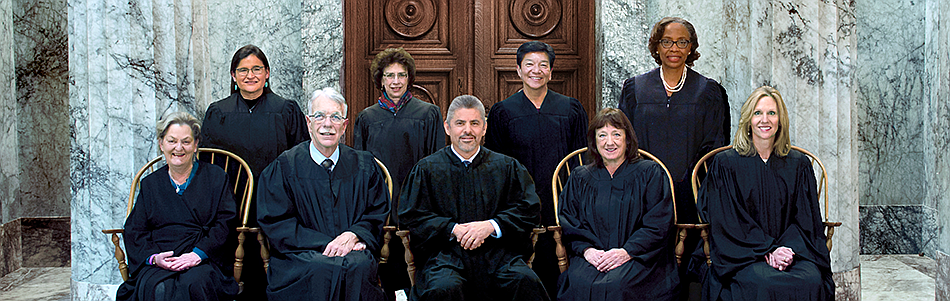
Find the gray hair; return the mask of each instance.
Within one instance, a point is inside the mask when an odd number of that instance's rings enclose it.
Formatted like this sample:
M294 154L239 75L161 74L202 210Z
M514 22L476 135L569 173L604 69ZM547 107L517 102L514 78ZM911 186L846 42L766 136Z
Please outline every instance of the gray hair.
M157 122L156 129L157 139L162 140L167 132L167 130L170 126L175 124L187 126L191 128L192 136L196 141L199 139L201 128L201 122L194 116L186 112L174 112Z
M313 113L314 104L314 100L322 96L324 96L332 100L338 104L342 107L342 112L345 118L347 111L347 105L345 99L343 95L333 88L329 87L320 89L313 92L311 97L309 101L308 110L308 115Z
M475 109L479 111L484 121L487 117L486 116L485 108L481 101L476 97L472 95L462 95L453 99L453 100L447 110L445 122L450 122L454 116L454 113L459 109Z

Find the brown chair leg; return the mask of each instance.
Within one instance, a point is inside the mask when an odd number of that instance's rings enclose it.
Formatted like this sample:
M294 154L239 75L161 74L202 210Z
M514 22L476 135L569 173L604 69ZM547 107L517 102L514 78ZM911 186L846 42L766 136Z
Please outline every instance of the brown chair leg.
M533 228L530 237L532 249L532 253L527 262L527 267L532 268L533 266L533 262L535 258L536 252L536 244L539 238L539 235L545 232L545 228Z
M705 228L701 228L700 234L702 239L703 239L703 246L704 254L706 255L707 259L707 265L711 266L710 247L708 236L708 229L704 227Z
M120 241L119 237L117 233L112 233L111 239L115 247L115 257L118 263L120 273L124 281L129 278L128 266L126 262L125 255L124 251L120 248Z
M687 237L687 228L678 228L677 241L674 249L677 266L681 266L682 258L685 251L685 240Z
M260 245L260 251L265 271L266 274L269 267L269 246L266 241L263 233L258 231L257 238Z
M395 226L391 229L387 226L383 228L383 232L384 230L383 243L380 250L380 264L384 264L387 263L390 255L390 249L389 244L392 238L392 233L395 229Z
M243 292L243 283L241 280L243 268L243 262L245 254L244 246L244 242L246 238L245 233L239 230L238 239L238 244L237 248L235 252L235 259L233 272L234 280L238 283L239 287L239 292Z
M415 280L414 275L416 269L414 265L414 257L409 247L410 243L409 232L408 230L400 230L395 233L402 241L405 250L404 255L405 261L407 265L407 272L409 276L411 286L415 284Z
M547 231L551 231L556 244L555 253L557 258L559 271L562 273L566 271L569 266L569 262L566 253L566 249L562 241L562 231L560 226L551 226L547 228Z
M835 231L835 227L834 226L826 225L826 245L829 251L830 252L833 246L832 239L833 236Z

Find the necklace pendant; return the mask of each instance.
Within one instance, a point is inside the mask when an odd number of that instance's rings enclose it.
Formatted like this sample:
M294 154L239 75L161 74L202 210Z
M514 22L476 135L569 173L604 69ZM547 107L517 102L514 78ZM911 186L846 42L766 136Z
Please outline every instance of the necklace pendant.
M180 191L180 187L176 187L176 193L179 193Z

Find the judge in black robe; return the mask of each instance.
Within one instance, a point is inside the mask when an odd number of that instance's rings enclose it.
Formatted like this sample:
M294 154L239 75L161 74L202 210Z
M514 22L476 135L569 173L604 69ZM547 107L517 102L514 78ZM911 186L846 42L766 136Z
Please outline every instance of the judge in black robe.
M398 208L400 190L404 180L415 163L445 146L445 135L442 125L442 115L439 107L414 97L408 89L412 87L415 76L415 66L413 57L402 48L388 48L376 55L371 67L376 88L382 92L375 104L369 106L359 113L354 124L354 149L369 151L387 167L392 177L394 193L391 202L391 208ZM390 292L410 287L405 261L399 259L404 252L404 247L399 238L390 240L389 248L392 260L380 267L380 278L385 288ZM398 217L397 210L392 210L389 225L398 226Z
M696 72L690 68L700 56L698 50L698 38L692 24L684 19L667 17L654 24L648 46L651 54L660 67L624 81L619 107L632 123L639 139L640 148L658 157L666 166L672 175L679 219L680 223L698 223L695 205L689 201L694 199L690 182L692 169L697 161L709 151L727 144L730 131L729 105L726 91L719 83ZM679 80L682 85L677 91L668 91L661 79L661 73L665 74L667 82ZM691 233L687 248L695 246L699 233ZM689 41L686 46L673 43L662 45L661 40L674 41Z
M258 209L258 217L261 228L270 243L271 258L268 273L267 298L271 300L384 300L383 291L378 285L377 270L380 232L390 207L387 187L384 176L370 153L338 144L346 123L332 124L329 115L345 116L345 111L333 113L322 111L326 103L332 103L329 97L338 97L342 103L342 96L335 92L333 96L315 96L313 110L328 116L309 117L312 141L304 142L285 152L261 173ZM344 253L326 254L346 234L353 234L361 247L355 247ZM331 160L333 165L329 169L315 162ZM329 148L330 157L323 155L318 146L325 150ZM319 137L318 132L335 133L326 137ZM329 146L322 145L331 141Z
M255 180L259 178L261 172L281 153L302 142L308 140L305 117L297 103L283 98L272 92L269 86L269 63L263 52L255 45L247 45L236 51L232 59L230 70L232 78L229 96L211 104L206 111L201 136L201 147L216 148L232 152L245 160L251 169ZM247 239L244 243L245 254L242 276L245 288L240 297L244 300L260 300L264 298L264 288L266 284L262 259L260 257L259 245L256 239ZM249 227L257 227L256 207L251 205L247 221ZM262 74L258 75L251 70L245 70L245 75L238 74L237 69L254 67L263 66ZM228 244L237 246L237 232L232 232ZM242 218L237 218L232 225L232 229L241 226ZM257 184L252 192L252 204L256 202Z
M165 118L169 121L158 137L168 164L142 179L138 197L126 221L123 234L131 277L119 287L116 296L118 300L231 300L238 292L238 286L231 276L234 248L224 247L229 231L228 223L235 217L235 206L227 174L218 166L193 160L197 142L187 144L182 148L174 146L168 147L163 138L170 127L174 125L188 126L198 123L197 119L186 113L176 113ZM177 271L165 267L156 261L168 259L185 260L186 255L199 257L197 264ZM172 178L169 165L175 166L187 180ZM161 258L160 253L171 252L169 257ZM193 135L181 140L194 139Z
M537 275L524 262L532 252L529 237L531 229L538 223L539 203L532 180L526 169L514 159L477 145L484 133L484 108L478 99L468 94L456 98L450 107L445 127L453 141L451 145L419 161L410 173L403 188L399 213L402 224L410 230L410 244L418 268L415 277L416 281L410 293L409 300L550 300ZM488 230L475 235L479 230L460 230L477 228Z
M604 160L602 155L592 153L593 163L575 168L562 191L559 204L560 224L564 232L563 240L567 245L570 265L559 279L558 300L676 300L679 294L676 288L679 283L673 249L673 206L668 178L660 165L655 162L641 159L636 155L637 143L629 122L620 110L609 108L604 110L592 120L590 135L594 135L608 124L622 131L626 128L626 147L621 162ZM621 250L629 256L629 261L603 272L584 256L589 248L595 251ZM597 145L602 140L590 137L590 149L601 152ZM628 157L626 151L634 152Z
M577 99L559 94L549 89L547 84L550 78L555 55L552 47L542 42L533 41L522 44L518 50L518 73L523 83L523 89L504 100L493 105L489 113L485 147L514 158L524 165L535 182L536 191L541 201L541 225L548 226L555 225L555 212L551 187L551 180L558 163L568 154L586 146L586 134L588 123L587 113ZM558 270L554 253L554 241L550 233L540 235L536 248L536 256L533 266L553 297L556 290L556 285Z
M701 188L698 205L703 218L710 223L710 253L712 264L704 286L703 300L834 300L834 287L828 250L821 220L815 175L809 158L800 152L789 149L787 126L779 125L774 149L757 151L749 140L750 123L759 126L755 120L749 122L745 115L753 113L745 108L750 104L758 110L756 103L764 103L758 99L774 99L778 104L779 124L788 124L787 112L778 92L768 86L756 90L743 108L735 144L735 148L717 154L710 164L710 170ZM790 248L794 255L786 257L776 255L784 248ZM751 140L756 140L757 133L753 132ZM776 265L772 260L783 261Z

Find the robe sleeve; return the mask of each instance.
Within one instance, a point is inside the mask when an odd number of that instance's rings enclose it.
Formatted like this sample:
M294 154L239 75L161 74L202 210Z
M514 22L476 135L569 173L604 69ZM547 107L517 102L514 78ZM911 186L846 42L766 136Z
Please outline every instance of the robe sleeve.
M662 252L667 252L670 230L673 226L673 203L669 183L665 173L658 164L652 164L650 169L646 170L647 174L642 178L647 181L644 186L644 194L641 200L645 213L642 218L642 224L624 244L623 247L631 257L637 258L643 262L653 262L657 256L661 256ZM620 221L624 223L633 221Z
M716 148L727 145L730 121L728 118L728 100L723 87L713 80L707 78L706 88L703 93L703 101L704 111L702 119L703 125L703 140L699 152L696 153L697 158L692 158L692 162L697 162L702 156Z
M635 120L637 103L636 94L636 88L635 81L636 77L632 77L626 80L625 80L623 84L621 96L618 103L618 107L627 117L632 124L636 124Z
M197 242L194 247L198 248L213 258L220 260L224 260L228 254L222 252L227 251L220 248L224 246L230 232L229 223L236 215L236 207L233 195L230 191L231 186L226 174L222 173L224 180L212 182L222 184L209 191L214 191L215 195L207 195L209 199L215 199L213 203L217 204L214 216L208 225L210 228Z
M484 146L489 149L510 156L509 147L510 146L505 143L510 135L508 127L508 118L502 103L502 101L493 105L490 111L487 120L487 128L485 136L485 142Z
M369 185L366 189L368 199L365 211L360 216L362 218L346 230L352 232L363 242L367 245L367 248L375 253L379 250L380 246L378 239L382 230L383 223L390 212L388 190L383 177L382 172L370 156L370 161L368 165L372 166L373 171L368 181Z
M583 199L591 193L585 189L586 182L582 178L586 179L589 175L584 169L588 167L581 166L574 169L559 197L560 201L559 206L559 213L560 225L564 233L564 241L568 242L568 247L574 255L583 256L584 250L591 247L602 249L605 247L598 245L598 240L591 230L590 224L582 218Z
M426 156L434 153L446 145L445 136L446 136L443 125L442 126L443 120L439 107L433 107L430 111L429 117L425 119L430 121L429 129L426 134L425 147L424 152Z
M737 271L754 262L764 260L763 256L776 248L774 237L769 236L746 210L739 200L739 190L734 163L730 160L723 160L725 152L716 155L710 165L709 172L701 188L699 196L699 209L704 218L710 225L710 254L713 266L712 270L719 278L732 278Z
M287 141L291 143L287 147L292 147L310 139L308 130L306 117L296 102L287 100L285 107L286 129Z
M172 250L159 250L152 238L152 227L149 222L152 211L152 203L156 201L147 196L155 195L150 191L154 188L144 183L140 189L139 195L130 213L125 222L123 237L127 253L130 275L135 275L140 268L145 265L148 258L153 254Z
M202 124L213 124L217 123L220 118L216 115L220 113L219 112L214 102L208 108L202 121ZM210 144L211 134L208 130L204 130L200 132L199 147L211 147Z
M507 199L503 200L499 205L495 219L504 235L516 233L525 233L540 223L540 199L536 191L534 182L530 175L525 167L515 160L508 166L509 170L507 171L508 183L508 192Z
M456 223L451 217L439 215L435 210L438 206L436 202L442 201L433 190L432 183L426 162L419 162L412 170L404 183L400 197L399 212L399 222L412 231L413 250L430 254L441 249L449 244L452 237L451 226Z
M805 157L804 160L799 160L797 168L793 199L790 205L791 223L787 230L777 239L776 246L785 246L791 248L795 253L796 260L808 260L820 267L827 268L831 267L826 244L826 237L823 231L824 227L821 220L815 175L809 160Z
M588 116L580 102L575 99L572 99L571 104L571 108L572 112L570 120L571 124L571 129L570 148L569 152L585 147L587 144L586 138L588 127Z
M368 136L366 132L366 128L364 119L366 118L364 112L360 112L354 122L353 127L354 138L353 143L353 148L357 150L367 150L367 146L366 144Z
M286 175L290 172L284 157L280 157L265 169L260 176L260 184L257 197L258 219L262 230L272 245L272 249L282 252L302 250L315 250L322 251L330 241L335 238L306 227L299 222L293 192L289 186L293 183L288 183Z

